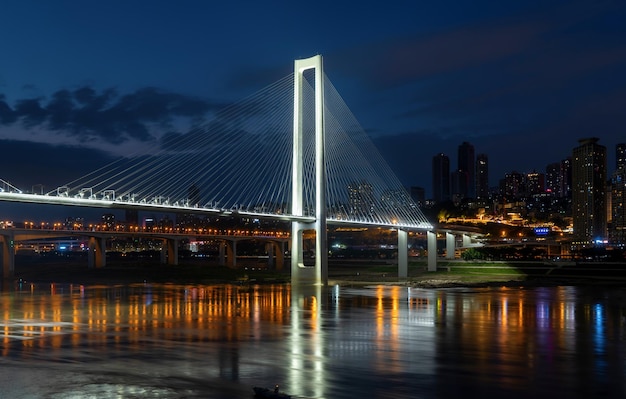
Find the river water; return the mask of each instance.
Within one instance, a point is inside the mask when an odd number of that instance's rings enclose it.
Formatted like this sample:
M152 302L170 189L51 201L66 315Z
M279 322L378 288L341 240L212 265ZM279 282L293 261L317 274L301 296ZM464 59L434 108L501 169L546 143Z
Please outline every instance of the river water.
M622 398L626 397L626 288L566 287L430 289L383 286L348 288L339 286L294 288L287 285L141 285L119 286L36 285L22 284L1 293L0 343L0 398L253 398L252 386L279 386L296 398Z

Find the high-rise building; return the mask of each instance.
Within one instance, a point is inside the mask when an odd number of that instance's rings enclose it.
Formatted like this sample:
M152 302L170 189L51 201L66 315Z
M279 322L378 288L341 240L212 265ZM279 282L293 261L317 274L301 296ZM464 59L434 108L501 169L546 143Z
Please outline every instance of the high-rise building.
M543 193L545 192L545 175L534 171L531 173L527 173L525 177L525 192L526 196L530 196Z
M465 186L467 191L460 194L463 196L469 198L475 198L476 196L475 164L475 155L474 146L467 142L463 142L458 148L458 171L463 172L459 175L461 176L465 175L467 180L465 184L460 183L459 186Z
M450 164L449 157L443 153L439 153L433 157L432 164L432 169L433 199L437 202L450 201Z
M567 157L567 158L561 161L561 186L560 197L564 197L571 198L572 190L572 161L571 157Z
M561 163L557 162L550 164L546 166L545 182L545 186L546 192L550 193L556 197L562 197L561 193L562 191L562 184Z
M620 143L616 145L616 170L618 170L621 168L626 168L626 143Z
M469 180L467 173L461 170L456 170L451 173L450 179L451 193L451 199L456 203L460 203L464 198L468 198L468 189L467 185Z
M574 244L578 246L590 246L597 240L605 240L607 235L606 203L605 199L606 187L606 147L598 144L599 138L587 138L579 140L579 146L573 149L572 164L572 195L574 239Z
M611 178L611 185L610 190L611 196L609 236L609 240L614 244L622 246L626 245L626 144L621 143L616 145L616 169Z
M349 212L350 215L365 216L371 216L374 205L374 194L372 185L367 182L363 181L361 182L349 184L347 188L348 190Z
M611 181L611 223L609 233L609 238L611 242L622 246L626 245L626 168L620 168L614 172Z
M476 198L484 199L489 197L489 190L488 157L486 154L478 154L476 158Z
M500 190L501 194L510 199L520 198L525 192L524 179L524 175L516 171L505 174L505 178L501 181L500 186Z

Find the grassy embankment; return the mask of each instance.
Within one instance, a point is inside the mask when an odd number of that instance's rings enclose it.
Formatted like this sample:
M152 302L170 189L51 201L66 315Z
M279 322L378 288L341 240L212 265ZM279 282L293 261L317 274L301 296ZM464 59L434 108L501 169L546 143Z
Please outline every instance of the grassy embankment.
M499 262L477 261L445 261L439 260L437 264L437 271L427 271L427 264L425 260L409 262L408 279L403 279L405 283L421 286L452 286L475 285L531 285L594 284L614 284L626 285L626 263L609 263L591 262L587 263L538 261L539 262L523 261ZM329 270L330 279L358 282L370 281L387 283L397 281L397 265L379 264L369 266L357 265L339 267L334 270L332 264Z
M594 262L577 264L572 262L520 262L438 261L437 271L429 272L425 260L411 261L408 268L408 279L398 279L397 265L383 261L367 261L331 260L329 267L329 282L347 285L379 283L391 284L398 283L421 286L453 286L491 284L544 284L548 285L594 283L626 284L626 263L604 263ZM106 267L98 269L89 269L84 262L57 262L16 262L15 279L44 283L50 282L84 284L118 284L147 282L160 283L188 283L199 284L245 282L289 282L290 274L288 264L282 271L264 270L243 265L234 270L205 261L187 261L175 266L159 264L155 262L108 262Z

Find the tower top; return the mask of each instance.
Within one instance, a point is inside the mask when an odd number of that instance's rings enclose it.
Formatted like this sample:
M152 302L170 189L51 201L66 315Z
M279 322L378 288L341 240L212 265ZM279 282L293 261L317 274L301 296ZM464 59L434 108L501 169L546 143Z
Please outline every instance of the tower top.
M593 137L589 138L583 138L578 140L580 145L590 144L594 144L598 142L599 140L600 139L596 137Z

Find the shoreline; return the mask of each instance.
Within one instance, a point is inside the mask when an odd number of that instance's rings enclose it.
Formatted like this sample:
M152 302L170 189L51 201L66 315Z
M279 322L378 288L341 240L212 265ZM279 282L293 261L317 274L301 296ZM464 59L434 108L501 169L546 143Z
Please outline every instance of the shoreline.
M15 266L14 277L4 283L16 282L41 284L116 285L144 283L203 284L290 284L290 272L267 270L257 267L243 266L239 269L231 269L206 262L198 263L184 263L177 265L165 265L150 261L142 262L114 262L102 268L88 268L83 262L25 262ZM510 288L552 286L591 286L626 287L626 272L618 275L560 275L555 273L537 274L533 275L520 273L513 274L510 270L482 271L480 267L464 264L456 270L450 267L434 272L427 271L422 267L411 267L407 278L398 278L391 265L348 264L346 265L332 265L329 269L328 285L337 285L349 287L360 287L376 285L401 286L417 288L473 288L506 287Z

